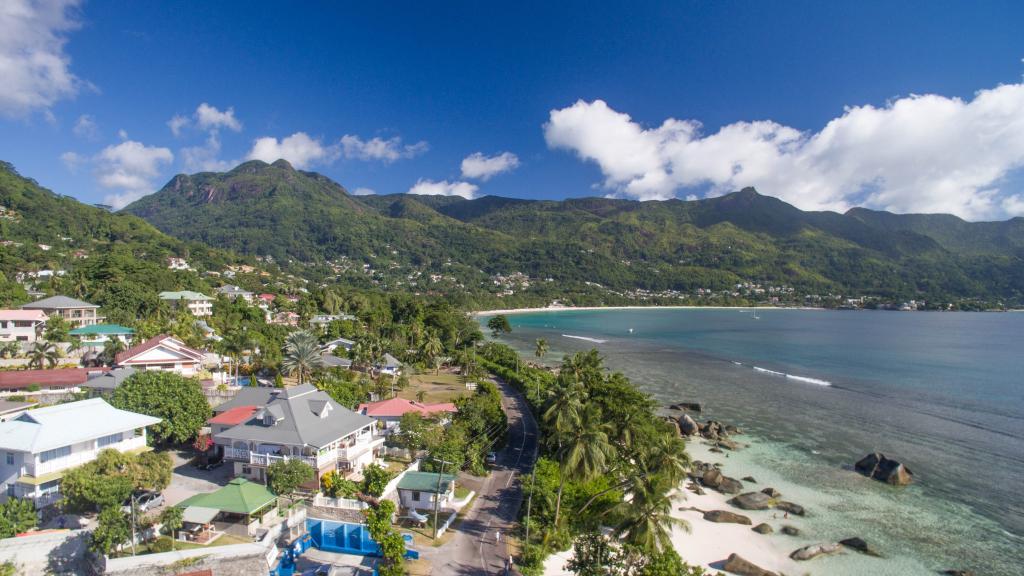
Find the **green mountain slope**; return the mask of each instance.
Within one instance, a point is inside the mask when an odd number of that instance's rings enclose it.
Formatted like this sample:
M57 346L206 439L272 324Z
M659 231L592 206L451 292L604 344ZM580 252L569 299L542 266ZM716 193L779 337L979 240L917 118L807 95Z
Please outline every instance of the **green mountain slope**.
M223 268L226 264L241 261L236 255L197 243L189 243L162 233L143 219L126 214L113 214L105 210L83 204L70 197L56 194L21 175L8 163L0 162L0 279L0 307L21 303L30 299L21 284L14 281L20 277L30 278L40 270L60 271L39 287L48 292L59 292L88 299L105 307L105 313L115 321L133 320L136 312L153 310L158 304L157 293L162 290L187 289L208 291L209 287L195 272L176 272L168 269L167 257L185 257L198 270Z
M986 298L1019 301L1024 290L1024 270L1020 254L999 247L1002 237L991 233L991 240L963 239L981 228L1007 224L961 222L956 227L897 225L857 213L805 212L777 199L759 195L752 189L701 201L640 202L600 198L536 201L487 196L473 200L449 197L403 195L352 197L339 185L316 173L296 171L283 160L270 165L254 160L228 172L177 176L160 191L125 208L169 234L247 253L305 262L346 259L407 273L413 270L454 276L464 290L482 289L490 275L518 272L555 282L534 289L547 295L597 284L611 290L694 291L700 288L722 290L744 281L791 286L803 293L867 294L889 299L925 298L930 299ZM903 216L885 215L898 222Z

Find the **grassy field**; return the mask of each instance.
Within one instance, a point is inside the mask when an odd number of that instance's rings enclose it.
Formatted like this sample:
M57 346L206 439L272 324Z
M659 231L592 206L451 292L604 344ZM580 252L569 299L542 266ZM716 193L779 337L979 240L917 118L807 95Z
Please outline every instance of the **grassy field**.
M437 375L431 372L410 376L410 385L398 393L399 397L411 400L416 400L419 390L425 393L424 403L437 403L452 402L455 398L467 394L466 386L460 381L459 375L443 372Z

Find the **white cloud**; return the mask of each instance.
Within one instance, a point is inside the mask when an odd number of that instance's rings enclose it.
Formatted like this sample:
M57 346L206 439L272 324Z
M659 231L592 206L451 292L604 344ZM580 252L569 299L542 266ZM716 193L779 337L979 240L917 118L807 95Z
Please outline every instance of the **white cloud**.
M342 150L346 158L366 161L379 160L388 163L407 158L412 158L426 152L429 148L428 142L422 141L409 145L402 145L401 137L395 137L388 139L377 137L365 141L356 135L344 135L341 139Z
M262 137L254 141L252 148L247 156L248 159L256 159L271 163L279 159L284 159L291 163L295 168L303 169L315 164L329 164L338 158L340 152L337 146L332 145L324 146L320 140L312 138L303 132L298 132L281 140L273 137Z
M364 187L359 187L352 191L352 194L358 196L375 195L376 191L372 189Z
M242 125L240 121L235 118L233 106L224 111L220 111L215 107L203 102L196 109L195 116L198 127L204 130L216 130L222 128L226 128L236 132L241 131Z
M67 169L72 173L76 173L78 168L84 163L87 162L87 158L73 151L68 151L61 154L60 159Z
M74 97L83 83L70 71L70 59L64 50L68 32L79 27L73 10L79 4L78 0L4 0L0 5L0 103L0 115L18 118L38 109L48 113L48 108L61 99Z
M221 145L217 131L211 131L203 145L181 148L179 152L183 167L186 172L200 172L211 171L222 172L231 168L234 163L218 158L221 150Z
M176 115L166 122L174 136L180 136L182 130L190 124L190 120L188 117L180 115Z
M461 163L461 170L463 178L479 179L485 181L496 175L513 170L519 166L519 160L517 156L510 152L504 152L495 156L488 157L479 152L477 152L463 159Z
M96 174L99 184L104 187L121 190L105 196L104 203L119 209L153 191L154 187L154 179L158 177L163 166L172 162L173 154L168 148L148 146L136 141L127 140L118 144L105 147L93 160L96 165Z
M91 115L83 114L76 121L72 130L75 135L81 138L92 140L96 139L99 135L98 126Z
M1024 208L1021 195L1009 196L998 187L1009 173L1024 166L1024 84L1010 84L978 92L971 101L932 95L903 97L878 107L868 105L848 108L818 132L805 132L770 121L739 122L724 126L711 135L702 134L699 121L668 119L658 127L646 128L601 101L580 102L552 112L544 130L549 147L571 150L583 159L597 163L604 176L603 186L617 194L642 200L672 198L680 190L706 188L709 196L749 186L805 209L842 211L856 205L901 212L948 212L970 219L1004 217Z
M473 199L479 187L471 183L458 181L454 182L444 181L435 182L430 180L420 179L416 183L407 193L421 195L429 195L460 196L467 199Z

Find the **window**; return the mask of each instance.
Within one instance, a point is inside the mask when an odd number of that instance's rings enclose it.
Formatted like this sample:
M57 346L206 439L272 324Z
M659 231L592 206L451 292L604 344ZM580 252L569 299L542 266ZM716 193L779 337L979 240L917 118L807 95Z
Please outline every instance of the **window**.
M412 499L415 501L419 501L422 494L418 491L413 491L412 494Z
M6 486L6 488L7 496L12 498L15 497L15 488L16 484L15 483L11 483Z
M14 454L11 452L7 452L6 455L6 464L9 465L14 465Z
M122 441L122 434L120 433L111 435L105 436L98 439L98 447L103 447L118 443Z
M52 480L54 481L45 482L39 486L39 491L41 495L51 494L59 491L59 480Z
M71 454L71 445L45 451L40 454L40 462L47 462L59 458L67 456Z

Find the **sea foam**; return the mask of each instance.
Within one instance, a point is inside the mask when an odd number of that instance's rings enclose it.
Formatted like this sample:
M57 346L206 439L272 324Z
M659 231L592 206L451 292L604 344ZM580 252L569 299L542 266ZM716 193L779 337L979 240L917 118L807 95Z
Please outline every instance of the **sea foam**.
M823 386L831 386L831 382L824 380L803 376L789 374L760 367L754 365L753 369L759 372L775 376L779 376L796 381Z
M608 341L604 339L598 339L589 337L573 335L565 334L561 335L566 338L582 340L595 343L602 344Z

